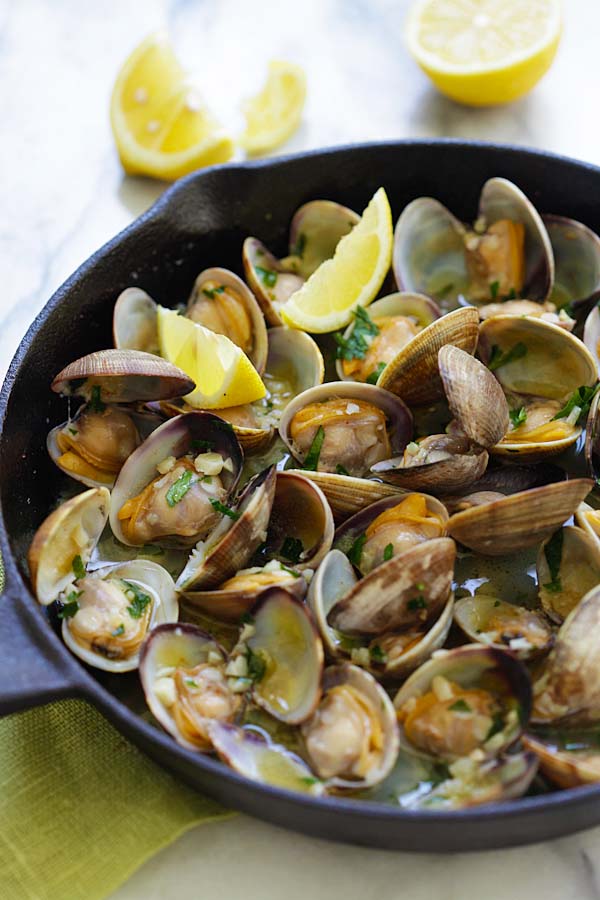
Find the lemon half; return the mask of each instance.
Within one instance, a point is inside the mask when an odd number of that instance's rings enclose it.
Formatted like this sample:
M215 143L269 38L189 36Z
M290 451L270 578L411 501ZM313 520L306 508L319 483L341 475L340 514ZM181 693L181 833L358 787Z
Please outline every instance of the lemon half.
M461 103L478 106L508 103L522 96L532 89L549 68L554 58L561 35L561 0L421 0L415 6L407 22L406 38L410 52L442 93Z

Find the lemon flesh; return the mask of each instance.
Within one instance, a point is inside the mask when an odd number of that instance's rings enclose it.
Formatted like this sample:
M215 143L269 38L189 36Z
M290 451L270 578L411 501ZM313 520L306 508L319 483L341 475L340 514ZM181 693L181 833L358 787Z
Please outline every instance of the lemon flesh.
M322 263L299 290L281 308L280 313L285 323L292 327L315 333L330 332L344 327L351 321L353 313L357 306L367 307L377 295L390 266L393 240L392 214L385 189L381 188L374 195L358 223L351 232L341 239L332 258Z
M413 7L407 26L406 39L412 55L441 92L458 102L475 106L493 105L511 102L529 92L551 66L562 34L560 0L431 0L422 0Z
M282 61L270 61L267 82L260 93L246 103L244 110L246 118L246 129L239 142L249 155L256 155L271 151L289 139L299 126L305 102L306 82L304 71L300 66Z
M114 86L111 101L111 125L121 162L126 172L173 180L201 167L226 161L232 157L234 150L233 142L203 103L196 89L188 83L185 72L179 63L167 39L162 35L152 35L136 48L121 68Z
M169 309L159 306L157 319L159 344L161 356L179 367L195 381L196 389L184 398L189 405L201 409L218 409L241 405L260 399L266 395L266 389L258 373L242 350L225 336L217 334Z

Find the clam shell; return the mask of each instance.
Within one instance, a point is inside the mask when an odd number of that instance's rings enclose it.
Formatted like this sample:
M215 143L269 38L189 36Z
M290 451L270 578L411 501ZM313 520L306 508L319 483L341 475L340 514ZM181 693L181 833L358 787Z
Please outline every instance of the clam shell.
M586 318L583 333L583 341L596 363L598 371L600 371L600 311L595 304L591 311Z
M505 316L495 316L483 322L480 328L479 352L484 363L489 362L494 345L504 352L509 351L518 344L524 344L527 349L526 354L503 365L495 370L496 377L507 391L561 401L582 385L591 386L597 381L597 370L595 362L588 350L580 340L565 330L540 319Z
M224 268L214 267L202 271L196 278L188 303L186 311L186 317L193 318L190 313L205 284L209 282L217 282L226 289L231 288L243 302L252 324L253 339L252 348L247 355L260 375L264 372L267 360L268 343L266 326L262 311L254 295L240 278L232 272ZM211 302L218 303L220 294L216 294Z
M285 474L301 474L320 488L329 503L335 520L339 522L363 509L374 502L386 498L400 499L407 491L397 487L374 480L328 473L289 469Z
M362 779L337 776L327 779L327 787L341 790L371 787L383 781L392 770L398 757L399 745L398 728L394 709L387 694L369 673L355 666L345 663L326 668L323 679L323 692L325 696L329 690L342 685L348 685L356 692L363 695L367 703L378 712L382 734L383 744L381 758ZM309 720L303 729L304 737L311 724Z
M67 365L54 379L51 386L52 390L65 396L76 395L91 399L93 387L99 387L102 401L109 403L158 400L181 396L190 393L195 386L194 382L180 369L163 359L154 355L136 350L109 349L94 352Z
M560 624L590 590L600 582L600 550L596 541L580 528L567 525L542 544L537 557L537 573L539 597L543 608L552 621ZM554 579L547 557L553 559L548 546L557 546L557 538L561 539L559 550L560 554L558 570Z
M142 687L148 707L159 724L183 747L198 752L200 748L189 741L181 734L173 717L169 710L156 695L155 684L161 670L179 666L191 668L208 661L209 653L219 655L225 664L227 657L225 651L208 633L193 625L185 623L161 625L153 629L142 646L139 663L139 672Z
M593 482L588 479L575 479L532 489L514 494L487 504L483 504L452 515L448 523L448 532L456 540L479 553L491 556L506 555L537 544L548 537L574 513L577 507L593 487Z
M210 440L213 449L232 460L234 473L223 470L222 480L230 495L234 490L241 473L243 458L241 449L231 428L218 417L208 412L195 411L168 420L151 434L128 459L122 468L113 489L110 522L114 536L123 543L127 543L118 515L124 503L139 494L157 475L156 466L169 456L180 457L191 451L193 440Z
M489 457L486 451L479 452L457 453L448 459L422 465L404 466L402 456L383 461L373 466L371 470L377 476L408 491L430 491L440 495L451 493L465 489L483 476L486 470Z
M487 226L502 219L523 223L525 230L525 263L524 292L529 299L543 301L549 298L554 282L554 259L552 247L548 233L540 215L525 194L514 184L507 179L495 177L488 180L484 185L480 196L479 215L484 218Z
M475 444L488 450L504 437L509 427L509 414L508 405L501 387L490 371L472 356L455 346L447 345L440 349L438 356L440 375L451 412L465 433Z
M236 771L250 780L317 796L323 795L324 787L304 761L281 745L268 741L256 732L230 724L215 721L209 725L210 739L220 759Z
M73 584L76 577L72 568L74 559L79 556L85 568L108 520L111 496L106 487L97 487L79 494L62 504L47 517L36 532L28 552L28 562L32 586L39 603L48 605Z
M284 378L290 381L292 390L294 396L323 383L324 373L324 362L322 354L316 342L306 333L298 330L285 327L273 327L268 330L268 355L266 369L267 374L265 380L268 388L270 378Z
M341 238L350 232L360 220L360 216L354 211L333 201L327 200L313 200L303 205L295 213L290 224L289 243L290 259L281 263L295 261L294 269L302 278L307 279L319 266L324 261L332 257Z
M600 721L600 669L597 662L600 657L600 584L590 590L569 614L559 630L553 649L536 675L536 680L533 687L534 697L532 723L566 722L570 725L590 725Z
M302 603L285 590L275 587L263 592L253 610L254 632L247 640L247 645L252 652L268 660L264 675L254 683L252 694L253 700L278 720L291 724L299 724L309 718L317 706L321 695L321 678L323 670L323 645L310 615Z
M495 597L478 594L465 597L456 602L454 610L454 621L468 638L475 643L482 643L500 650L509 650L522 660L527 660L549 650L553 641L553 633L544 617L537 612L518 605L501 601ZM543 632L546 636L546 641L542 647L530 644L527 648L521 640L502 642L493 640L487 633L490 621L498 609L508 614L513 611L517 624L524 615L524 628L537 626L541 636Z
M434 401L444 394L438 366L438 352L444 346L450 344L460 348L470 354L474 353L477 345L479 324L479 316L476 307L463 307L443 316L421 331L388 365L378 380L378 387L388 390L400 397L410 406L418 406Z
M597 234L583 224L572 219L555 215L544 215L542 219L551 242L555 264L554 288L551 298L559 307L568 302L585 300L600 289L600 239Z
M159 355L159 344L157 326L157 304L144 290L134 287L130 287L121 292L115 304L113 315L113 339L115 348L122 350L137 350L152 354Z
M245 488L235 505L236 521L225 516L210 535L193 550L184 569L177 580L177 587L180 591L197 590L214 588L235 575L237 571L244 568L260 544L265 540L275 494L276 476L275 467L270 467L251 480Z
M561 750L551 739L539 735L525 734L522 738L523 746L538 757L540 770L549 780L561 788L566 789L593 783L600 781L600 752L593 746L586 750L584 740L580 751Z
M114 577L121 578L136 584L149 594L152 600L152 608L148 629L148 633L157 626L167 623L174 623L178 621L179 612L174 583L170 575L163 567L152 561L139 559L105 567L94 571L88 578L97 578ZM139 652L125 659L111 659L89 648L82 646L73 636L70 626L71 619L62 619L62 636L65 643L74 655L95 668L112 673L120 673L132 671L138 668L140 656Z
M273 587L281 587L301 601L307 592L307 584L303 576L291 581L284 571L285 580L280 584L262 585L252 589L225 589L221 588L196 590L188 589L181 595L180 602L182 612L192 620L199 613L221 622L229 622L238 624L243 617L251 612L261 594Z
M292 294L302 286L304 279L292 271L286 270L278 259L256 238L248 237L244 242L242 250L242 260L246 279L251 290L258 302L269 325L279 326L283 324L279 312L280 307L287 301ZM261 275L261 269L268 273L275 273L275 283L271 286L264 281L274 275Z
M391 448L396 452L403 450L412 434L412 415L401 399L373 385L347 382L334 382L323 384L302 393L289 403L282 416L279 427L280 436L292 454L299 459L290 436L290 426L293 418L299 410L310 404L339 398L343 399L364 401L383 411L386 415Z
M592 540L595 544L596 548L600 553L600 512L583 501L578 507L574 515L576 525L580 527Z
M334 628L346 633L370 634L377 635L407 627L417 621L430 621L435 618L446 603L451 591L456 551L454 542L448 538L437 538L422 543L378 566L351 588L337 604L332 612ZM414 604L416 596L423 600L425 607Z
M394 707L399 711L409 699L420 697L431 689L434 678L441 676L465 689L476 687L491 677L497 690L502 685L501 695L511 700L518 712L517 720L511 724L505 723L504 729L490 739L491 745L481 747L488 756L496 756L516 741L529 719L531 708L531 684L527 669L511 653L476 644L469 644L450 650L442 650L413 673L402 686L394 698ZM420 752L408 741L401 723L400 728L400 746L413 753ZM447 759L454 758L448 754Z

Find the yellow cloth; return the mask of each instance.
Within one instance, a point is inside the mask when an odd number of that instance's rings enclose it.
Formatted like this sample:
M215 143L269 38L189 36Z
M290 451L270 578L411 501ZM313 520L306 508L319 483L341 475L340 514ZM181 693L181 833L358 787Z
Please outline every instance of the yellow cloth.
M99 900L112 892L144 861L194 825L232 815L215 802L196 793L157 766L120 735L94 708L80 700L66 700L0 719L0 897L4 900ZM0 590L4 578L0 561Z

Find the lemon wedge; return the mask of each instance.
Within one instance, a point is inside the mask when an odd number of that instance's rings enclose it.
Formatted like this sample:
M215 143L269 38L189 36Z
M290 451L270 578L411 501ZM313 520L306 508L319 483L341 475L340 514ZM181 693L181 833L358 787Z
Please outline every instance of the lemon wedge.
M152 35L136 48L123 65L117 77L112 93L110 113L112 129L122 165L128 174L143 174L172 181L201 167L227 161L232 157L234 150L233 142L203 103L197 91L191 86L166 37L162 35Z
M354 229L339 241L333 258L322 263L304 284L279 310L286 325L314 333L330 332L345 327L351 320L357 305L368 306L376 296L384 280L391 262L393 235L391 210L385 190L381 187L374 195Z
M259 375L246 355L227 337L213 332L199 324L180 315L176 311L159 306L157 323L160 352L163 357L186 372L196 383L196 389L184 398L188 404L199 409L217 409L246 404L266 396L266 389Z
M267 80L261 92L245 104L246 128L240 139L240 143L248 155L256 155L270 151L286 141L299 126L305 101L306 89L306 81L304 71L300 66L287 62L274 60L270 62Z
M513 101L530 91L549 68L555 55L561 35L561 0L433 0L421 0L414 8L409 18L406 35L410 52L442 93L462 103L475 106L502 104Z

